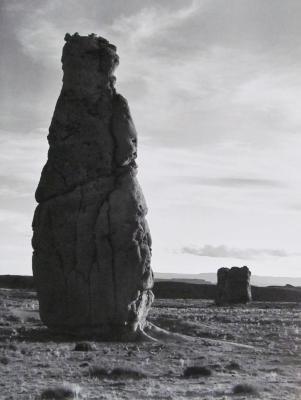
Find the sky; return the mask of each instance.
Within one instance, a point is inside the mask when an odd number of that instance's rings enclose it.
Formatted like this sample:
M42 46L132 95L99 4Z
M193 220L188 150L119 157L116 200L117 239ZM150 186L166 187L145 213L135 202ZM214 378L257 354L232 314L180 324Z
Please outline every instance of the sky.
M301 2L297 0L78 0L0 0L0 223L0 274L31 274L31 223L35 205L34 192L47 157L47 132L62 83L62 73L60 60L65 33L98 34L117 46L120 64L116 71L117 90L127 98L138 133L138 177L149 207L148 219L153 239L153 269L158 272L198 273L215 271L220 267L248 265L255 275L301 276L301 156L301 23Z

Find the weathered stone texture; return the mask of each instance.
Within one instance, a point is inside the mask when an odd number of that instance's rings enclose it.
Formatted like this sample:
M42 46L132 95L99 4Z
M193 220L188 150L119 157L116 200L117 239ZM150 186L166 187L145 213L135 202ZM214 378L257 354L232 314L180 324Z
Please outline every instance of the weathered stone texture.
M217 285L216 304L220 305L233 304L246 303L252 300L251 291L251 287L250 282L251 272L248 267L245 266L240 268L239 267L225 268L220 268L217 273Z
M49 145L48 160L42 172L36 194L37 206L33 222L33 272L38 291L41 318L46 325L53 329L78 333L104 333L128 327L133 330L144 325L146 316L153 300L151 289L153 285L153 275L150 264L151 256L151 237L145 217L147 208L142 192L136 177L137 136L127 102L114 88L115 79L113 72L119 61L115 46L102 38L91 35L87 37L67 34L62 59L64 73L62 90L56 105L48 136Z

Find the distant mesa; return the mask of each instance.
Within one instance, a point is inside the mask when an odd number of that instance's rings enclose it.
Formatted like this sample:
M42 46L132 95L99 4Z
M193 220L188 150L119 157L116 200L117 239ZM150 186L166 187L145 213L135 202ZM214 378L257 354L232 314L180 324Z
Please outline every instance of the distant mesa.
M151 267L151 237L146 219L147 207L143 194L136 177L137 135L126 98L116 92L114 71L119 63L116 47L103 38L96 35L81 36L77 33L73 35L66 34L62 57L63 71L63 86L55 108L48 135L49 146L48 159L43 169L36 193L37 206L33 222L33 272L39 300L41 319L50 329L75 334L109 335L113 332L137 332L143 329L149 309L153 301L153 273Z
M217 286L214 284L204 284L198 282L198 280L193 281L160 279L156 279L155 285L152 290L157 298L166 299L174 298L175 299L199 299L216 300L216 290ZM251 286L252 294L252 301L269 302L301 302L301 286L286 285L278 286L271 286L261 287ZM31 291L35 291L36 286L32 276L6 275L0 275L0 288L17 289L25 289Z
M32 276L16 275L0 275L0 288L13 289L23 289L35 291L35 285L34 280Z
M240 267L242 268L237 267L227 268L220 268L217 273L217 285L216 296L215 301L217 305L238 304L244 304L249 302L252 300L250 279L251 275L251 272L247 266Z

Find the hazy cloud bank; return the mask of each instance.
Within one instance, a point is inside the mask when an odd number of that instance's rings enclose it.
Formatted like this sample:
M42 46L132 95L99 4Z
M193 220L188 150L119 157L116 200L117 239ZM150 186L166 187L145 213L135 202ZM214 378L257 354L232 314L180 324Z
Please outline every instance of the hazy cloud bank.
M180 179L187 184L199 185L220 187L231 188L247 188L249 187L254 188L258 187L259 188L281 188L287 186L283 182L271 179L256 178L236 177L228 177L206 178L194 176L184 176Z
M246 259L250 259L258 257L270 256L281 257L288 257L289 255L285 251L277 249L246 249L230 248L226 246L222 245L218 246L207 245L198 248L196 247L189 247L187 246L182 248L182 252L188 254L204 257L229 258Z

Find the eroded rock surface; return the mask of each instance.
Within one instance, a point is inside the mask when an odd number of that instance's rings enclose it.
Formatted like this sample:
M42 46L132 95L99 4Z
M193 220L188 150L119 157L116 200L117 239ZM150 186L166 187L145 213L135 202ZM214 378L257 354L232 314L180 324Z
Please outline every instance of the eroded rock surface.
M49 145L48 160L43 169L36 193L37 206L33 222L33 271L38 293L42 321L50 328L77 333L97 333L104 334L121 329L135 330L139 327L143 329L148 310L153 300L153 275L150 264L151 258L151 238L146 219L147 208L143 194L136 177L137 136L126 99L116 92L114 70L119 61L115 46L104 39L95 35L83 36L66 34L62 57L63 71L63 86L56 105L48 136Z
M245 266L240 268L239 267L225 268L220 268L217 273L217 285L216 304L220 305L246 303L252 300L251 291L251 287L250 282L251 272L248 267Z

